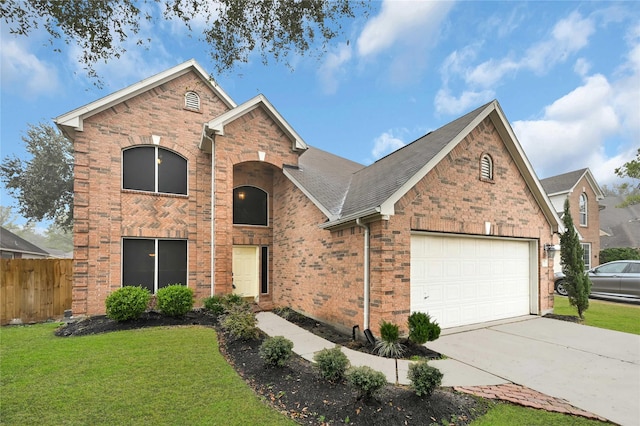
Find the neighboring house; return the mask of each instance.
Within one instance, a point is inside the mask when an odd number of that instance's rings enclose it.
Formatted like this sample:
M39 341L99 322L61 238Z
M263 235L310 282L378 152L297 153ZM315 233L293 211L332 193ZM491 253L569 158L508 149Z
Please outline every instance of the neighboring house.
M600 214L600 227L603 232L600 237L601 249L612 248L630 248L640 249L640 204L631 205L626 207L617 207L624 201L624 197L616 196L606 196L600 203L606 207Z
M585 268L590 269L599 265L600 237L600 211L601 207L599 203L604 197L603 193L589 169L586 168L543 179L540 182L548 195L558 215L562 217L564 210L564 202L568 197L570 204L570 211L584 251ZM555 254L554 266L557 273L561 270L559 249Z
M48 252L4 228L5 227L0 227L0 257L4 259L19 259L42 258L46 258L50 257Z
M234 292L253 299L262 307L286 306L350 331L354 325L377 332L381 320L392 321L404 328L411 311L429 312L444 328L527 314L544 314L553 308L553 270L544 257L544 244L557 244L560 222L497 101L490 102L366 167L308 145L262 94L238 106L193 59L57 118L58 127L74 142L75 156L73 315L105 313L105 297L123 285L142 285L153 291L172 283L184 283L194 290L198 304L208 295ZM326 137L341 137L334 128Z

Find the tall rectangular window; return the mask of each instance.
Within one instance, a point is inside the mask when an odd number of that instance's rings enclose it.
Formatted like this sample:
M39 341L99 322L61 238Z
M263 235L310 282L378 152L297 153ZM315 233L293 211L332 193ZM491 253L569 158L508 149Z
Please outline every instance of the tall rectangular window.
M122 286L141 286L148 289L151 293L155 293L158 289L168 285L177 284L187 285L187 240L137 239L124 238L123 245Z
M585 271L591 269L591 243L582 243L581 245L583 249L583 258L585 267Z
M268 283L269 275L268 277L269 261L269 256L268 247L264 246L265 247L261 247L261 253L260 257L261 267L261 293L264 294L268 293L269 289L268 288Z

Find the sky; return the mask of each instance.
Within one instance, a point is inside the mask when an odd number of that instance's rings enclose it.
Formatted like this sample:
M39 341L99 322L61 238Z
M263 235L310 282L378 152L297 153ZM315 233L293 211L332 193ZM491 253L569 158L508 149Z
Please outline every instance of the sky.
M308 144L366 165L492 100L497 98L539 179L589 167L600 186L622 183L613 170L633 158L640 145L640 9L635 2L490 2L385 1L374 2L368 19L361 15L343 22L344 34L330 43L319 58L308 55L290 57L292 68L272 60L265 66L258 54L252 54L248 62L213 78L238 105L262 93ZM123 57L95 66L105 85L100 89L79 64L79 47L69 44L58 54L47 44L48 36L42 29L26 38L10 35L3 21L0 31L1 88L0 93L0 158L12 155L27 159L22 139L30 123L51 122L55 117L193 58L211 73L214 69L206 45L197 39L202 23L197 20L192 35L179 23L167 21L152 26L142 21L141 35L152 40L145 49L130 42ZM0 183L0 205L17 205Z

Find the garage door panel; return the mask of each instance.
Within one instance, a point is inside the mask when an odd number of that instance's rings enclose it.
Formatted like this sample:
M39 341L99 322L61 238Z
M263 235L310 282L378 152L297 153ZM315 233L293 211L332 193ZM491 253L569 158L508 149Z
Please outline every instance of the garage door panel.
M528 314L530 294L529 243L524 241L491 238L469 238L453 236L413 235L411 242L411 310L429 313L444 328Z

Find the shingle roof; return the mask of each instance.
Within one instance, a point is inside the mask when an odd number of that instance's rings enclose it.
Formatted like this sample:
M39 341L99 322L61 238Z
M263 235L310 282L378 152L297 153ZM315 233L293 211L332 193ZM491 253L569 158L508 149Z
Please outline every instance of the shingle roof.
M44 250L26 240L11 232L3 227L0 227L0 249L7 251L36 254L47 255L49 254Z
M582 169L543 179L539 181L548 195L552 195L571 191L577 183L588 170L587 168Z
M380 205L398 190L423 167L431 160L485 109L490 104L485 104L475 110L403 147L359 171L355 174L342 210L342 216L347 216Z
M615 207L623 202L623 198L619 196L608 196L603 199L599 203L606 207L600 211L600 229L606 232L610 236L600 236L601 248L623 248L627 247L640 248L640 203L623 208Z
M298 168L285 167L285 174L302 188L309 197L321 205L325 213L330 219L339 215L352 178L355 172L364 168L365 166L316 148L310 147L299 157Z

